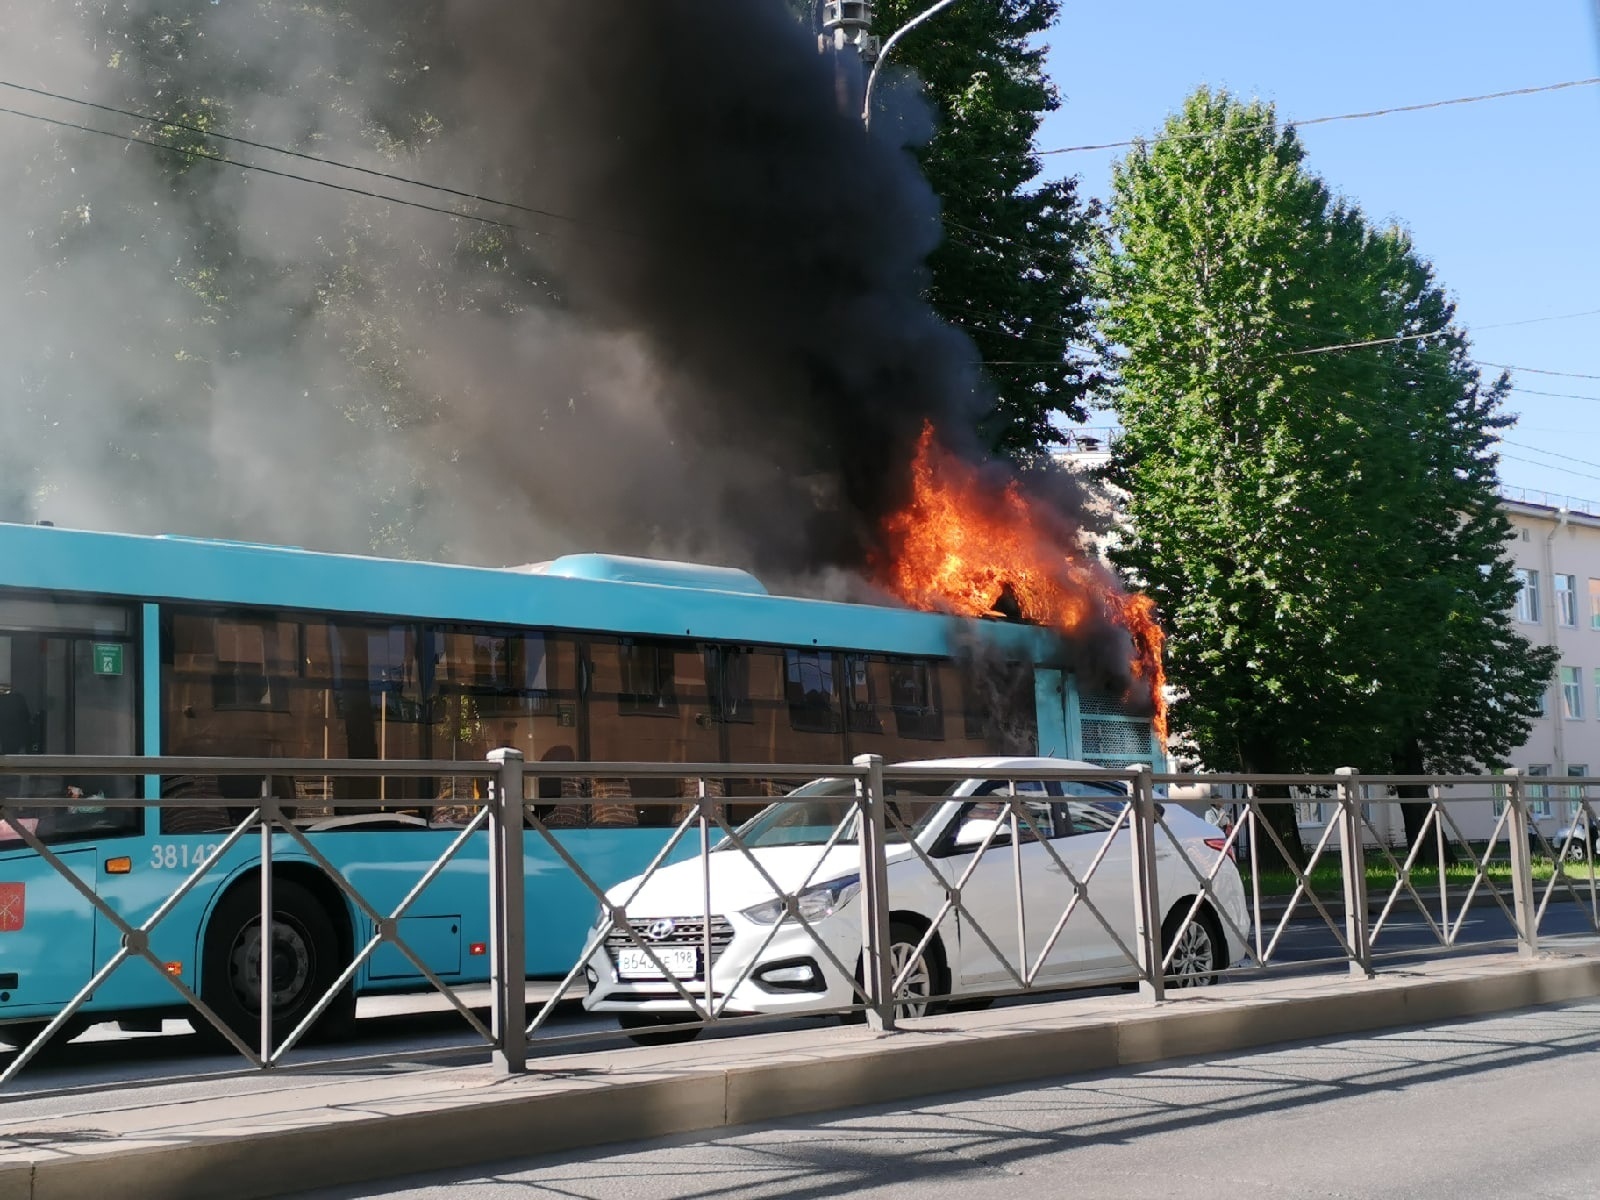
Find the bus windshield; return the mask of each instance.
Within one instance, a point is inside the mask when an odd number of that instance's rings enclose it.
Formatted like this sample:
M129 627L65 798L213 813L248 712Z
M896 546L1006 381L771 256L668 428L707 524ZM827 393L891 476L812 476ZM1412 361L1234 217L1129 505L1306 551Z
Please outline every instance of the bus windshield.
M825 778L805 784L778 803L771 805L738 829L739 841L747 848L826 844L843 821L850 822L835 844L855 844L859 839L859 812L855 808L856 780L847 778ZM901 824L915 836L932 818L941 806L931 803L895 803L891 797L891 808ZM960 782L931 781L893 784L890 796L938 798L952 794ZM906 833L891 819L886 832L887 843L905 843ZM732 843L725 839L714 850L734 849Z

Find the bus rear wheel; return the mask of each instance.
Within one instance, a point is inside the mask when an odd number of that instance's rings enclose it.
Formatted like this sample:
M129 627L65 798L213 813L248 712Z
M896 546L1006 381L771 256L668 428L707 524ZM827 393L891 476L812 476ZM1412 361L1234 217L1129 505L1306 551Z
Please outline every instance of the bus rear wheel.
M304 886L287 879L274 881L271 954L273 1033L275 1044L297 1027L340 975L339 940L333 921L321 902ZM201 998L235 1034L253 1048L258 1048L260 1025L263 945L258 890L247 885L230 891L218 905L207 927L202 958ZM324 1037L345 1031L354 1015L354 994L347 986L326 1009L313 1032ZM212 1041L226 1040L198 1013L192 1018L197 1031Z

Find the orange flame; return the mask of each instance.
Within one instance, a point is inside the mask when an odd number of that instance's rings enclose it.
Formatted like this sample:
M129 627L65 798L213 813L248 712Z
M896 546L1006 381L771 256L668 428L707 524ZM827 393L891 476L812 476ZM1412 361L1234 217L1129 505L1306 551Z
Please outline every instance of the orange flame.
M931 424L923 429L913 467L913 497L908 507L885 522L893 548L892 563L879 563L880 582L910 607L974 617L996 615L1009 594L1021 618L1075 635L1097 618L1124 629L1132 639L1132 674L1148 689L1155 729L1164 744L1167 734L1163 657L1164 634L1154 617L1154 603L1147 595L1126 593L1108 569L1079 550L1077 528L1068 519L1031 503L1014 480L1000 488L937 444Z

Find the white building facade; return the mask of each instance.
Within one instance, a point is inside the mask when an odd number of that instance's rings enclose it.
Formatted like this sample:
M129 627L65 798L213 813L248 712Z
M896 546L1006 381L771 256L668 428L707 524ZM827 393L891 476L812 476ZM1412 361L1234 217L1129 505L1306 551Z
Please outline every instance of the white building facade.
M1514 627L1532 643L1555 646L1560 659L1545 695L1542 717L1535 721L1527 742L1512 754L1512 763L1532 780L1535 816L1565 822L1577 793L1570 785L1538 783L1538 778L1575 779L1600 774L1600 503L1517 492L1508 494L1503 504L1516 533L1509 550L1521 584L1514 608Z

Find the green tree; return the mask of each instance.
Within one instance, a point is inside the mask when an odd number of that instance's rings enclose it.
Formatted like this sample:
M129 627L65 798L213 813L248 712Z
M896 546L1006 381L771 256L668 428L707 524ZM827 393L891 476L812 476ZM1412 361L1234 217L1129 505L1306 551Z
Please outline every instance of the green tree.
M1091 354L1092 320L1087 252L1094 235L1097 207L1078 198L1076 180L1041 180L1042 164L1034 149L1042 117L1060 107L1060 94L1044 73L1045 47L1037 40L1058 17L1060 0L986 0L955 5L902 39L884 68L885 79L913 72L935 110L936 130L915 152L942 206L943 241L930 257L929 301L946 321L963 329L974 341L998 396L978 431L993 450L1013 458L1029 458L1060 438L1053 421L1085 418L1087 397L1098 381ZM930 0L878 0L874 30L885 39L928 7ZM873 123L895 120L895 107L883 105Z
M1510 629L1508 610L1515 584L1502 550L1509 528L1496 503L1493 449L1506 382L1482 387L1448 302L1402 231L1374 229L1304 167L1301 144L1267 107L1203 89L1191 96L1154 143L1136 147L1115 170L1110 243L1099 260L1106 338L1117 350L1114 406L1125 430L1114 452L1112 475L1129 493L1130 534L1118 557L1157 600L1168 627L1169 677L1183 694L1174 719L1210 768L1259 772L1455 769L1494 765L1525 738L1552 661ZM1270 818L1295 858L1304 855L1288 805L1273 805Z

